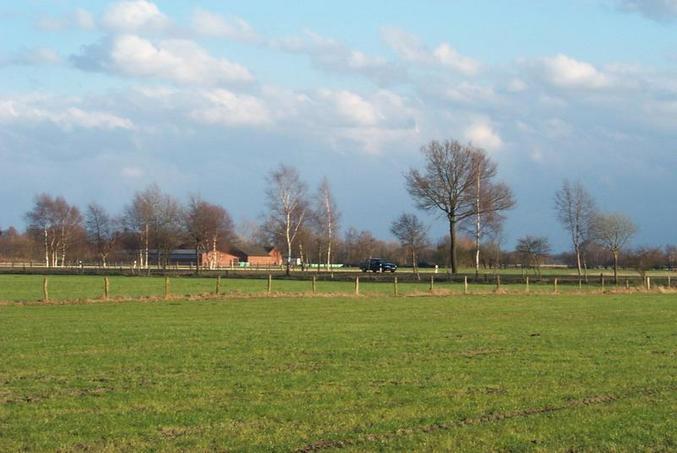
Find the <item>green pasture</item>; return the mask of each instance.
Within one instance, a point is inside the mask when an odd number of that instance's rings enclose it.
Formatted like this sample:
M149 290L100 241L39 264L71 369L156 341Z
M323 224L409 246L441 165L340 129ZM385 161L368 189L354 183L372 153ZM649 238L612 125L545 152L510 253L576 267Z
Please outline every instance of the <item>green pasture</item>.
M677 447L677 298L676 294L520 295L470 295L463 297L390 297L374 289L371 297L259 297L192 300L107 302L83 304L4 303L0 311L0 451L462 451L675 451ZM40 294L40 278L2 276L0 283L1 299L38 299ZM53 292L87 299L99 288L100 278L53 278ZM127 279L127 295L162 294L162 279ZM171 284L177 292L210 291L213 279L178 279ZM265 281L223 281L232 291L265 291ZM301 290L309 282L288 282L290 290ZM122 288L124 280L112 279L112 288Z
M48 296L50 301L94 300L103 298L104 276L51 275L48 279ZM164 297L165 277L141 277L111 276L109 280L109 295L110 299L141 298L155 298ZM5 274L0 276L0 301L39 301L43 299L43 277L39 275L15 275ZM424 275L419 282L398 282L398 296L424 295L428 294L453 297L465 295L464 283L445 281L445 275L434 276L433 291L430 291L430 275ZM170 277L169 282L169 293L171 298L191 298L216 295L217 278L211 277ZM268 295L268 280L264 278L220 278L220 295L234 297L255 297ZM307 280L288 280L275 277L272 281L271 292L272 296L295 295L312 296L313 292L311 275L307 275ZM372 282L363 277L359 284L359 295L364 296L379 296L394 295L395 291L393 280L397 275L387 274L378 282ZM355 281L317 280L314 293L319 296L355 295ZM602 288L596 279L579 288L578 284L558 284L557 293L562 294L600 292ZM494 281L476 283L470 279L467 292L484 294L495 292L497 288ZM539 295L553 294L555 290L553 282L539 283L531 281L528 288L530 294ZM504 294L526 294L527 286L521 283L501 284L499 293ZM622 279L616 287L611 279L607 279L604 289L625 288Z

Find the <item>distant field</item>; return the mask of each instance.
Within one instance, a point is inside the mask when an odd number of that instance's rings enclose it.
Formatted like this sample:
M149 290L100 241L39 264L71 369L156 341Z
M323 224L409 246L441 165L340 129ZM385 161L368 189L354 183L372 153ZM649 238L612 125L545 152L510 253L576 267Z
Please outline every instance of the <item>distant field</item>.
M151 450L256 451L372 450L571 451L676 451L677 421L677 295L665 294L524 296L410 297L394 298L376 294L371 297L248 298L224 300L135 302L55 305L8 303L0 307L0 450L128 451ZM65 277L63 293L88 298L101 279ZM39 280L4 278L0 282L4 296L39 298L39 293L21 293ZM162 279L129 279L128 293L160 292ZM211 288L211 282L189 279L174 283L184 291ZM253 285L234 280L231 285Z
M53 275L48 277L48 291L50 301L64 301L101 299L103 292L103 276ZM110 298L158 298L164 295L164 278L160 276L154 277L137 277L113 276L110 279ZM35 301L42 300L43 277L39 275L0 275L0 301ZM198 277L172 277L170 281L170 292L173 298L207 296L216 292L216 278ZM267 278L252 279L234 278L222 278L220 284L220 293L229 296L262 296L267 294ZM312 284L310 280L288 280L275 278L272 283L272 295L312 295ZM360 294L370 296L394 294L393 278L398 275L387 274L382 282L360 281ZM315 288L317 295L354 294L354 281L342 281L318 280ZM430 275L424 275L419 282L398 283L398 294L404 296L430 294ZM433 287L433 294L442 295L461 295L465 292L463 283L451 283L444 281L444 275L437 275ZM592 279L589 285L583 285L580 290L577 284L559 285L556 290L560 293L598 292L602 289L598 280ZM488 283L475 283L471 280L467 289L471 293L489 293L495 291L496 285L490 279ZM534 294L552 294L555 289L553 283L539 283L531 282L528 290ZM504 294L524 294L527 287L523 284L502 284L500 292ZM605 289L614 288L613 282L608 278ZM624 288L623 282L619 282L619 287ZM671 284L677 286L677 280Z

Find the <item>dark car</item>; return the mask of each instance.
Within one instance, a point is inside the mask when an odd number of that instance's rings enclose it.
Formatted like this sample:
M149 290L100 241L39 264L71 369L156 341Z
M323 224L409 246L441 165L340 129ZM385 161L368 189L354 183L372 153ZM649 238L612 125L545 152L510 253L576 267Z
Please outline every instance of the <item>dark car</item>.
M370 271L375 272L384 272L388 271L393 272L397 269L397 265L395 263L389 262L379 258L373 258L363 262L360 266L361 270L364 272Z

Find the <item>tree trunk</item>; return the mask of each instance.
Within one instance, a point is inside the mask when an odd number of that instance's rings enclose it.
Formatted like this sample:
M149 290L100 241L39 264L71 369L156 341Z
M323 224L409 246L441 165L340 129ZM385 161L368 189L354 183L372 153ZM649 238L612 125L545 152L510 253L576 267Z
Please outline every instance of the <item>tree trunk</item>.
M577 267L578 276L580 277L582 274L581 258L580 247L576 244L574 248L575 248Z
M476 220L475 243L476 248L475 261L475 273L477 279L479 275L480 259L480 250L481 228L480 201L480 196L481 172L478 168L477 177L477 183L476 206Z
M195 256L196 270L196 274L199 274L200 272L200 263L199 246L199 242L196 242L195 247Z
M44 230L44 237L45 255L45 259L46 267L50 267L49 255L48 236L48 232L46 227Z
M144 262L143 264L145 268L148 268L149 260L149 226L146 222L145 228L144 239Z
M614 283L617 284L618 282L617 276L618 260L618 252L616 251L612 251L613 257L614 278Z
M457 261L456 238L456 220L454 216L449 218L450 245L450 259L451 273L456 275L457 271Z

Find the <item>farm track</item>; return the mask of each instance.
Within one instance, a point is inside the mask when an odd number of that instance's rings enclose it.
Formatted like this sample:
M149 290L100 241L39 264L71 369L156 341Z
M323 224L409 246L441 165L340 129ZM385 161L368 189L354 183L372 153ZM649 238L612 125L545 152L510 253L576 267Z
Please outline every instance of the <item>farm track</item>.
M458 428L481 425L534 416L547 414L585 407L611 404L620 400L639 396L654 395L661 391L653 388L639 388L619 395L595 395L584 398L566 401L558 405L548 405L503 412L491 412L472 417L438 423L429 424L411 427L402 427L390 432L364 435L351 438L332 440L320 440L306 445L294 451L301 453L306 453L325 450L359 446L366 443L384 441L391 439L418 434L431 434L441 431L446 431ZM669 392L677 391L677 387L665 389Z

